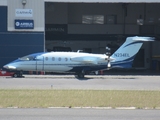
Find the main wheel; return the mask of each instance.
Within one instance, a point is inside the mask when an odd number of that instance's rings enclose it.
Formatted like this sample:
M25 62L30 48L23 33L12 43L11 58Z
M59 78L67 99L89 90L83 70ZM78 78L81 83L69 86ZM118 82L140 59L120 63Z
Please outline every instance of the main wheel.
M77 77L78 75L78 78L84 78L84 74L82 73L78 73Z

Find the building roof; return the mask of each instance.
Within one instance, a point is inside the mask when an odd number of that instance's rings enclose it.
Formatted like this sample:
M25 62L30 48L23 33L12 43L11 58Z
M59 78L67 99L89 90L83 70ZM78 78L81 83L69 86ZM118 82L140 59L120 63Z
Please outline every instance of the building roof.
M80 3L160 3L160 0L43 0L46 2L65 2Z

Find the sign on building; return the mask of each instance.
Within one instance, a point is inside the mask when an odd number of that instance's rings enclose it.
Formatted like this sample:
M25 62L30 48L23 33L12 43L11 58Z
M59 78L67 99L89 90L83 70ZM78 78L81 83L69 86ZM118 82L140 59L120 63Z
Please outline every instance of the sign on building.
M31 9L16 9L15 12L15 16L18 17L33 17L33 10Z
M15 20L15 29L34 29L34 21L32 20Z
M68 28L67 24L46 24L45 27L45 31L46 33L57 34L67 34L68 32Z

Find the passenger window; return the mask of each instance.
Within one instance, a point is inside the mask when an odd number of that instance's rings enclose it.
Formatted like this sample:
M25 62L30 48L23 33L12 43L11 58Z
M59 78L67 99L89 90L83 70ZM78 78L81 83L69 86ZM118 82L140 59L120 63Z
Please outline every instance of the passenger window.
M61 61L61 58L57 59L60 61Z
M55 59L56 58L52 57L52 61L55 61Z
M65 61L68 61L68 58L65 58Z
M48 57L45 58L47 62L48 58Z

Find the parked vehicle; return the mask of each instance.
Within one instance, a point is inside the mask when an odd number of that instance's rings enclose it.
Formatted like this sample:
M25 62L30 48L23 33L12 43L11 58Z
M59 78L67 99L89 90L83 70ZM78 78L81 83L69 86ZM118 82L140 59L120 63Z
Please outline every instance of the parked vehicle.
M0 76L13 76L14 74L14 72L12 72L6 71L1 69L0 72Z

